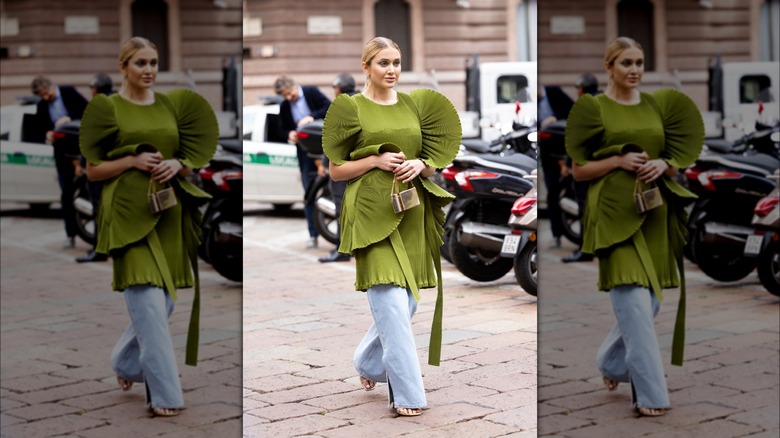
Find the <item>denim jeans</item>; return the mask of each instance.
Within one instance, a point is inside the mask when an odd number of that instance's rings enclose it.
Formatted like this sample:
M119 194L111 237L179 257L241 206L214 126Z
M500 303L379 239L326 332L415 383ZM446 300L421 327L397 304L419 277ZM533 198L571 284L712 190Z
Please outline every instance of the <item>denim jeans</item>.
M367 292L368 299L374 321L366 333L356 350L354 357L354 365L359 374L369 380L388 383L389 403L394 403L394 408L422 408L427 404L411 321L417 307L417 303L409 290L395 285L386 284L370 287Z
M131 321L114 348L111 357L112 368L116 374L124 379L145 383L146 391L146 401L153 407L174 409L184 407L183 396L176 361L173 344L168 325L168 318L174 309L174 304L167 291L150 285L135 285L128 288L123 292Z
M647 288L634 285L622 285L611 289L610 296L617 321L603 342L597 354L597 366L602 375L621 382L632 382L632 400L638 407L659 409L669 407L669 397L657 338L653 321L660 308L660 304L656 296Z

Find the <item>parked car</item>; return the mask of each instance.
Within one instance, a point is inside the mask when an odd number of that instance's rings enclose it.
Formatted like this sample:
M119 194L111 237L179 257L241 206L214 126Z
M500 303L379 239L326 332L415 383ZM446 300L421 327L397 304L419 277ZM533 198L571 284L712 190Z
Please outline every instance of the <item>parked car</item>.
M20 103L0 107L0 202L12 202L28 204L33 208L49 208L50 204L60 203L60 192L52 145L29 142L29 136L33 117L36 111L35 98L20 99Z
M305 200L299 172L296 146L288 143L286 138L279 130L279 104L272 100L273 103L247 106L243 107L243 128L244 201L271 203L277 208L289 208L294 204Z

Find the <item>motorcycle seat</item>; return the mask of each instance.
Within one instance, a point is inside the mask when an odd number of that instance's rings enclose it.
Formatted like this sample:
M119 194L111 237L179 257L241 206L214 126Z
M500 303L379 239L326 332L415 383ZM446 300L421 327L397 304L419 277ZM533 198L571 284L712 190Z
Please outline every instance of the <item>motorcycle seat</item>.
M243 154L243 145L241 139L220 139L219 144L227 151L239 154Z
M736 154L714 155L699 158L704 161L715 162L724 166L763 176L768 174L772 174L780 165L780 160L770 155L762 153L757 153L752 155L742 155Z
M490 144L480 139L463 139L462 144L468 151L479 154L486 153L489 151Z
M731 152L733 147L733 143L723 139L709 139L705 141L705 144L711 151L719 153L723 153L723 154Z
M537 161L529 156L521 153L517 153L515 154L496 155L494 154L483 154L479 157L487 161L509 166L514 167L526 173L528 173L537 168Z

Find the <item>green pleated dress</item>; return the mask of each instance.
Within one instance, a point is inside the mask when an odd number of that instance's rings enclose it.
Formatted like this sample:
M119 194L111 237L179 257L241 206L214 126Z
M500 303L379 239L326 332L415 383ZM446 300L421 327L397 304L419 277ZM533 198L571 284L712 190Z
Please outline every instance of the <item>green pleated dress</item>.
M197 342L199 311L199 290L197 278L197 248L200 237L200 213L198 208L211 197L180 175L170 181L176 192L177 205L158 213L152 212L149 202L150 174L136 169L130 169L104 183L97 219L99 234L95 252L111 255L113 262L113 290L121 291L132 285L150 284L167 290L175 301L177 288L196 287L187 346L187 363L194 365L197 359ZM84 111L80 131L80 147L83 155L93 165L146 151L159 151L165 159L177 158L187 167L198 168L208 163L216 150L218 139L218 129L216 117L208 102L196 93L188 90L175 90L166 94L156 93L154 104L136 105L117 94L95 96ZM157 184L152 188L158 190L163 187Z
M633 284L649 288L662 300L661 289L682 286L674 339L672 363L681 364L684 339L684 275L682 267L682 248L685 243L685 225L687 220L684 205L697 197L672 179L665 176L656 180L664 201L662 206L642 214L637 212L633 199L637 174L621 169L617 169L590 183L582 221L584 230L582 252L599 256L598 289L607 291L618 285ZM573 106L568 119L565 138L567 151L574 162L584 166L587 162L635 151L645 151L651 159L663 158L670 166L682 169L693 164L703 147L704 129L701 114L693 102L685 95L674 90L664 89L651 94L641 93L640 103L633 105L620 104L603 94L597 96L583 95Z
M339 251L355 256L357 269L355 287L362 292L377 284L392 284L411 289L417 301L419 288L439 287L429 352L429 363L439 365L441 337L442 293L439 249L442 243L444 216L443 209L454 197L427 178L420 177L409 183L417 189L421 205L398 214L394 212L390 199L394 174L380 169L374 169L349 182L344 195L340 217L341 239ZM442 169L453 160L459 148L461 133L460 120L451 102L439 93L426 88L407 93L399 93L396 105L380 105L360 94L353 96L340 95L330 106L323 126L323 148L330 161L337 165L376 154L402 151L408 159L420 158L429 166ZM409 185L401 184L400 190L406 190Z

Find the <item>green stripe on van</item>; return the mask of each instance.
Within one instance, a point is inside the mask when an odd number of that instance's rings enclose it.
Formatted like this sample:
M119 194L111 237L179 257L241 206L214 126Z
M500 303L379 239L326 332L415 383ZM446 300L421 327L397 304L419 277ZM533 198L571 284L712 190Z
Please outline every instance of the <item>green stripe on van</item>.
M18 165L38 167L49 167L54 168L55 166L54 156L28 155L24 155L12 153L4 153L0 155L0 160L3 164Z
M261 154L243 153L243 162L245 163L261 165L269 165L281 167L287 167L298 168L298 162L296 157L277 155Z

